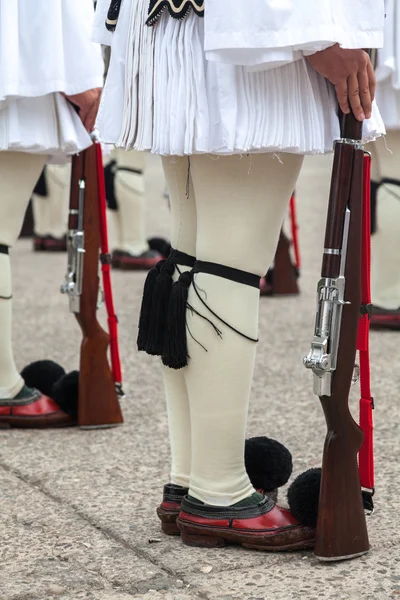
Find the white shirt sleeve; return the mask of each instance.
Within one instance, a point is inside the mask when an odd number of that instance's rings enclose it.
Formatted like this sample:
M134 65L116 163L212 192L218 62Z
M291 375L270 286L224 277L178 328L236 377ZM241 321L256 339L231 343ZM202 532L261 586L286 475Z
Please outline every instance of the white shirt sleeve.
M254 67L272 68L294 61L305 53L311 54L337 43L346 48L372 48L381 47L383 43L384 11L384 0L304 0L227 0L208 0L205 15L205 50L207 59L211 61Z
M40 96L55 92L64 92L68 94L76 94L95 87L101 87L103 82L104 64L102 60L100 46L91 42L91 32L93 20L93 0L19 0L0 0L0 98L11 96L31 97Z

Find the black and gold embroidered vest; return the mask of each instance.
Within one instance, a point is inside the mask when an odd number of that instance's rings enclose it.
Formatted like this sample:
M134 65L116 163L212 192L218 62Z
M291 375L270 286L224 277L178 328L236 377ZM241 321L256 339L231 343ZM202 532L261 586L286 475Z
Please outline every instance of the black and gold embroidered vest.
M168 10L171 17L181 20L185 18L192 9L198 16L203 17L204 15L204 0L150 0L147 22L145 23L150 26L155 24L164 10Z
M147 25L152 26L157 22L163 12L167 10L172 18L182 20L192 11L200 17L204 17L204 0L150 0L148 12L148 17L146 21ZM106 20L106 28L110 31L115 31L122 2L122 0L111 0L109 9Z

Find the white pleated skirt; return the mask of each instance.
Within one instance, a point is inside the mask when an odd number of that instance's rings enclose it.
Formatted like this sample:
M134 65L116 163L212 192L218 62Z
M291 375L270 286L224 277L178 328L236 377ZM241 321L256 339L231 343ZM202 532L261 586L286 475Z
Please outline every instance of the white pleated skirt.
M10 97L0 103L0 151L16 151L51 155L56 161L62 161L67 155L76 153L90 146L91 140L78 116L72 106L58 93L43 96L27 98L17 97Z
M97 124L102 140L126 149L134 149L164 155L189 155L198 153L235 154L258 152L285 152L311 154L331 152L334 140L340 136L335 95L332 86L302 59L280 68L252 73L244 67L210 62L205 59L203 20L192 13L182 21L176 21L165 12L153 29L144 25L148 8L148 0L123 3L117 28L113 38L110 66L98 117ZM365 141L373 139L385 130L377 110L364 129Z

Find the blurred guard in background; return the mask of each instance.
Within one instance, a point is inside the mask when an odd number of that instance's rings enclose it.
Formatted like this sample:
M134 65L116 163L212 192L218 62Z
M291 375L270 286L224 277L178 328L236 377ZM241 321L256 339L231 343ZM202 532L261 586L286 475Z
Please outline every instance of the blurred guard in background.
M15 243L20 232L29 199L45 164L51 159L64 162L66 155L78 152L92 144L88 133L94 126L103 79L103 64L100 49L89 40L93 14L93 0L38 0L34 2L30 0L0 0L0 276L0 426L36 426L61 425L68 422L68 418L51 399L26 386L15 364L12 345L12 295L9 250Z
M380 138L371 146L373 167L371 191L372 209L372 258L371 287L373 307L371 318L371 327L383 327L400 330L400 0L389 0L386 4L386 13L384 43L384 49L378 50L376 71L377 85L377 100L387 131L386 139Z

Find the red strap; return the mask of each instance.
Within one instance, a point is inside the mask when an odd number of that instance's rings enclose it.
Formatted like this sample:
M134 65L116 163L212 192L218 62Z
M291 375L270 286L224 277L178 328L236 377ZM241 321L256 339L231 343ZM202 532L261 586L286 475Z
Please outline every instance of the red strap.
M110 345L111 363L114 381L118 384L122 384L122 376L118 340L118 320L115 311L112 292L108 242L108 238L106 214L106 198L104 172L102 152L100 143L95 142L97 161L97 168L99 192L100 225L101 243L101 254L102 260L101 267L103 279L104 298L108 317L108 323L110 339Z
M295 192L293 192L290 202L291 227L292 233L292 241L294 250L295 258L295 263L298 270L300 270L301 264L300 251L298 233L298 228L299 230L297 219L295 196Z
M370 279L371 255L371 234L370 189L371 157L366 153L364 160L363 224L362 239L362 256L361 277L362 299L362 314L359 321L357 347L359 351L360 367L360 386L361 390L360 407L360 426L364 434L364 439L359 454L359 470L361 487L374 490L374 464L373 441L373 399L371 395L370 382L369 330L370 326L368 309L371 302Z

